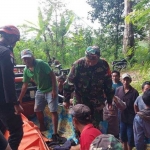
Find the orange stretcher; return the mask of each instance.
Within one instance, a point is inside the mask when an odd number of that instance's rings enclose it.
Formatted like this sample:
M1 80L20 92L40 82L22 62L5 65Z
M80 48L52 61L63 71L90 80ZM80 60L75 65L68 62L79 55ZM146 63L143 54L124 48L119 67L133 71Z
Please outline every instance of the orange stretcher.
M23 128L24 134L20 144L18 150L49 150L49 149L45 142L49 140L48 139L42 136L41 132L40 132L38 127L32 122L27 119L24 115L20 115L22 116L23 123L24 121ZM8 140L9 134L8 130L5 134L5 136Z

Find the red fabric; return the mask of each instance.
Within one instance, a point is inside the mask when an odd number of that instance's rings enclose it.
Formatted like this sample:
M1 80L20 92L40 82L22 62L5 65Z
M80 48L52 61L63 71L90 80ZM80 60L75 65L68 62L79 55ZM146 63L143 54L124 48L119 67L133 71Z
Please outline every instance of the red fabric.
M92 124L87 124L89 125L86 125L81 133L80 140L80 150L89 150L90 145L95 138L99 135L103 133L99 132L101 131L95 128L94 127Z

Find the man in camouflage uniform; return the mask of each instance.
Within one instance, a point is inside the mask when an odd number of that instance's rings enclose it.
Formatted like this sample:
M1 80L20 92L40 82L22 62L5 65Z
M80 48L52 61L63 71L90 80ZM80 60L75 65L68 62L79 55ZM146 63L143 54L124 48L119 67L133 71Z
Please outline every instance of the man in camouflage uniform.
M108 64L105 60L101 59L100 58L100 50L98 46L90 46L86 49L85 53L85 57L81 58L73 63L71 70L68 76L67 80L64 84L64 96L65 98L63 104L67 109L69 106L69 101L71 97L71 93L74 91L75 92L74 97L74 104L81 103L82 103L90 107L93 117L93 123L98 127L100 121L102 121L102 110L104 106L104 102L106 98L108 103L111 106L113 94L112 93L112 87L111 72Z

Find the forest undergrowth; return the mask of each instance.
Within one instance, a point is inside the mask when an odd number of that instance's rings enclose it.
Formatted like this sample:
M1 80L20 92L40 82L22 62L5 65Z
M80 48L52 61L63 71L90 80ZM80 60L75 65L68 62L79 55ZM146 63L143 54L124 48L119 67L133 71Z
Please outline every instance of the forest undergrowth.
M134 67L125 69L120 72L122 76L123 73L127 73L131 75L132 80L131 84L141 95L142 91L141 87L143 82L146 81L150 81L150 68L144 69L143 68L145 67L141 66L137 66L139 67Z

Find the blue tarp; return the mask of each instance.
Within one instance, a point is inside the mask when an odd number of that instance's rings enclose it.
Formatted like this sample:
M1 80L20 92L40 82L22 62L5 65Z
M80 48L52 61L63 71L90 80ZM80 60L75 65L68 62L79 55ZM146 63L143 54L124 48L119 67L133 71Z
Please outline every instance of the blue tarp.
M68 113L69 110L64 108L63 106L58 106L58 119L59 117L58 126L58 133L64 137L68 139L72 139L76 142L77 142L77 138L76 140L75 135L74 128L72 122L72 117ZM49 139L51 139L53 132L53 126L51 118L51 114L48 107L46 107L44 111L44 114L45 118L44 118L46 126L48 130L43 132L42 133ZM39 125L38 121L36 117L32 118L31 121L33 121L38 127Z

